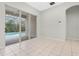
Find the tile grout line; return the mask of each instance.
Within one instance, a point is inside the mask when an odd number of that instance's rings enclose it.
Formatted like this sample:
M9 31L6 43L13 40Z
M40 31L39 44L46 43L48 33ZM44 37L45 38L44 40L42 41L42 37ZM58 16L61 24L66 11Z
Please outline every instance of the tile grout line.
M59 56L63 56L61 54L64 48L65 44L66 43L64 43L61 49Z
M73 56L73 51L72 48L73 50L72 46L73 48L72 43L72 39L71 41L71 56Z

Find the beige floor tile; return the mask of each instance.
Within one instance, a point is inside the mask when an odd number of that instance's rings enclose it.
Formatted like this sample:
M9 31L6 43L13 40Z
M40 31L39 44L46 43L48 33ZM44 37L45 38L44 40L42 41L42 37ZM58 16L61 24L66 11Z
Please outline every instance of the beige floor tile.
M2 51L0 51L0 56L5 56L3 55L8 56L79 56L79 41L61 41L53 39L49 39L43 38L40 39L36 38L34 39L23 41L19 44L19 43L8 46L6 46L6 48Z

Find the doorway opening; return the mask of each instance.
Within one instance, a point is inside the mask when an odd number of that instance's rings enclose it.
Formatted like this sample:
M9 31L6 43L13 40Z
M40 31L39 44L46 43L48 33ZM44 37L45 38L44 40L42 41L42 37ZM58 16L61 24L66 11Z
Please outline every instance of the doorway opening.
M79 38L79 6L77 5L75 6L73 6L67 9L66 12L66 18L67 20L66 24L67 22L67 26L66 29L67 27L66 31L67 29L66 38L68 40L78 40Z

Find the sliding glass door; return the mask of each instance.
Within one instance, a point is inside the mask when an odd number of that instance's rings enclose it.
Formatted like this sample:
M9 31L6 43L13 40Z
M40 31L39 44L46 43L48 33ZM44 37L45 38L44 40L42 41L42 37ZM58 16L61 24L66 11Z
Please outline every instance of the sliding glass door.
M19 18L19 11L17 9L9 7L10 6L6 6L5 15L5 37L6 45L8 45L19 42L19 20L18 22Z
M5 8L5 39L6 45L10 45L16 43L20 42L19 43L22 41L31 39L36 37L36 16L30 14L23 11L19 10L15 8L13 8L9 6L6 5Z
M27 16L28 14L24 12L21 11L21 41L28 40L28 21Z

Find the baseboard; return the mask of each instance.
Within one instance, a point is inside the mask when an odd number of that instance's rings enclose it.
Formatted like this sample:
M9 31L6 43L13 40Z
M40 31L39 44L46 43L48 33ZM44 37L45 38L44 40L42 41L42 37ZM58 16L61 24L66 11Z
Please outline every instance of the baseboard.
M67 40L64 38L52 37L48 37L42 36L44 37L37 37L40 39L50 39L62 41L63 41Z
M66 38L66 40L79 40L79 38L69 37L70 38Z

